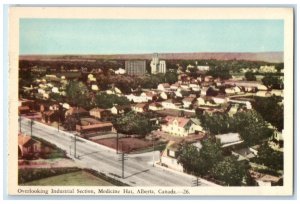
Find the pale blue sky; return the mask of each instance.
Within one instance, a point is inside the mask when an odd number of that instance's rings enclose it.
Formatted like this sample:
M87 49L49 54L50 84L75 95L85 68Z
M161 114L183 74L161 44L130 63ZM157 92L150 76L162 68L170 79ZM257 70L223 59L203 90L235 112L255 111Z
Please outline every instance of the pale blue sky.
M125 20L81 19L20 19L20 54L113 54L167 52L256 52L283 51L284 43L284 24L282 20Z

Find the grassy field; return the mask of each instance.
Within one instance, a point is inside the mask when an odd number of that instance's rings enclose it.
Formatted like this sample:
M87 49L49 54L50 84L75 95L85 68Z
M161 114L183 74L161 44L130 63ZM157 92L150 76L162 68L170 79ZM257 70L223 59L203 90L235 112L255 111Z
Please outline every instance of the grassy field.
M110 183L87 172L82 170L74 172L60 175L56 176L52 176L47 178L36 180L22 184L22 185L27 186L35 185L42 186L112 186L114 185Z

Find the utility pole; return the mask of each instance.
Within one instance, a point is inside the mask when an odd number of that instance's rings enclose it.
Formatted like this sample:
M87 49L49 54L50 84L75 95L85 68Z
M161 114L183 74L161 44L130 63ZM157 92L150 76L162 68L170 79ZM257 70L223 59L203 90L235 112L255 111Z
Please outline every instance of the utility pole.
M125 160L127 160L127 156L122 150L122 154L120 156L119 161L121 161L122 165L122 178L124 179L125 178L124 174L125 176Z
M33 135L32 134L32 130L34 122L32 118L30 121L31 131L31 138Z
M200 186L201 182L199 177L197 176L195 180L192 181L194 187L195 186Z
M76 137L77 133L75 133L74 136L74 156L76 159Z
M154 134L152 134L152 138L153 148L153 159L152 157L153 163L153 168L154 166L154 155L155 151L154 138Z
M117 130L116 143L116 154L118 154L118 152L119 146L118 148L119 144L119 134Z

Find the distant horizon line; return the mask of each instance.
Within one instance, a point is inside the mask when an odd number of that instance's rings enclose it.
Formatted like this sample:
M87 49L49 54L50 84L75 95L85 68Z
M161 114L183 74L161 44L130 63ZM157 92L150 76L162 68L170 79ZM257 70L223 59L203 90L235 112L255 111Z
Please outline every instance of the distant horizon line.
M240 53L242 54L247 53L251 54L262 53L284 53L284 51L260 51L256 52L248 51L243 52L245 51L238 52L240 51L232 52L228 51L222 52L223 51L212 52L208 51L202 52L198 52L194 51L196 52L157 52L139 53L112 53L108 54L102 53L93 53L89 54L72 53L74 54L68 53L56 53L46 54L40 53L42 54L33 53L35 54L19 54L19 56L25 56L42 55L71 55L69 56L76 55L139 55L156 54L182 54L199 53Z

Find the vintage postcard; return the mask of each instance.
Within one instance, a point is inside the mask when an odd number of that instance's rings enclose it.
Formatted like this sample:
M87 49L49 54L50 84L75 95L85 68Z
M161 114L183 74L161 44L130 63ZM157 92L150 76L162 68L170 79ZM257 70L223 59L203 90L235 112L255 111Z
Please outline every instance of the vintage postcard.
M160 7L13 7L9 8L9 134L8 191L10 195L50 195L171 196L197 196L246 195L285 196L293 194L293 96L293 44L293 8L211 8L189 7L184 8Z

